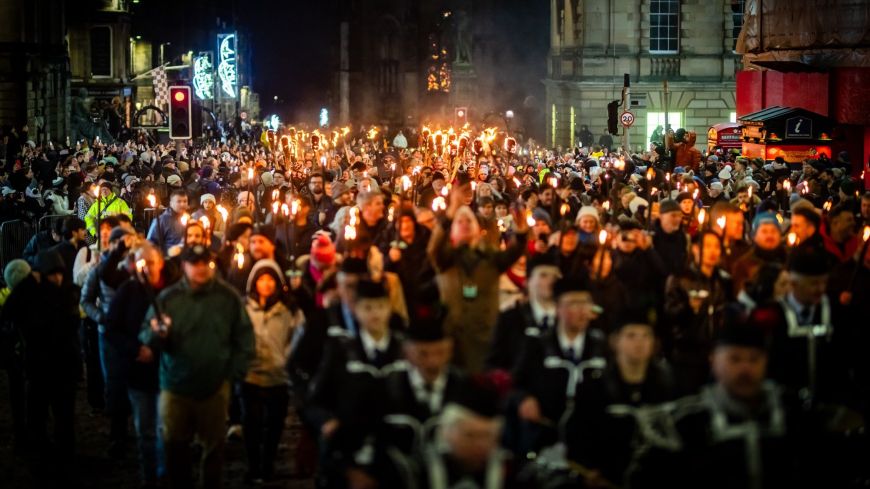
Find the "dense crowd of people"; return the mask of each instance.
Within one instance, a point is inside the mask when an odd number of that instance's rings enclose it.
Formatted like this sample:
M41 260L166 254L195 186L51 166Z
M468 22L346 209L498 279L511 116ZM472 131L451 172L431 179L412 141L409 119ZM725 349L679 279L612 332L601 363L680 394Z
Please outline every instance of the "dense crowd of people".
M81 384L89 406L109 420L108 457L139 456L142 487L192 488L196 474L206 488L221 487L226 439L243 438L250 485L275 480L279 441L291 405L304 423L305 437L293 456L300 475L314 475L319 488L411 487L862 487L870 480L863 420L870 411L870 362L867 355L870 279L870 197L846 155L794 164L746 158L735 152L698 153L682 144L682 130L633 155L603 146L548 150L491 133L462 147L457 139L433 140L426 131L407 130L392 139L364 129L325 150L313 142L292 151L259 137L179 145L81 142L71 147L5 137L0 179L2 221L49 222L3 270L1 359L7 373L16 452L32 461L49 488L70 480L76 445L75 401ZM137 444L127 446L131 419Z

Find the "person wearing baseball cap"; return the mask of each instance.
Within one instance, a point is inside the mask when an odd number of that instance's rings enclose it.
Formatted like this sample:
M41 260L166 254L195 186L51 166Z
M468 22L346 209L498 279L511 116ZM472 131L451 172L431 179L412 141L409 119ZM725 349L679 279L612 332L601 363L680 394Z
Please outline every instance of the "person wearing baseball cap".
M184 278L166 289L156 298L157 310L152 307L147 313L144 327L139 337L143 345L161 350L159 366L161 432L163 436L168 479L171 486L184 486L190 483L192 467L191 443L195 437L203 445L201 478L204 487L219 487L223 476L222 465L230 386L245 377L254 354L254 335L249 317L236 291L226 283L216 278L212 254L205 246L197 245L183 249L181 256Z

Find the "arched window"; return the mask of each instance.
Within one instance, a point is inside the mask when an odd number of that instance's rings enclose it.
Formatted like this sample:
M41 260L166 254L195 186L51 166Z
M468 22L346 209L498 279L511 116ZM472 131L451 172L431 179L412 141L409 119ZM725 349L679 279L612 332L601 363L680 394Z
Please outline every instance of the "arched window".
M679 15L679 0L650 0L650 39L649 52L655 54L674 54L679 52L679 32L680 28Z

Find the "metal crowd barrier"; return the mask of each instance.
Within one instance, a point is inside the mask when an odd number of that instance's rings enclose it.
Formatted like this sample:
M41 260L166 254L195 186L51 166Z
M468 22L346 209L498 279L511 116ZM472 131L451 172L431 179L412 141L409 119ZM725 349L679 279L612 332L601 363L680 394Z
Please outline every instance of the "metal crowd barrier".
M37 225L37 232L53 229L55 222L69 216L65 215L45 215L40 218Z
M0 225L0 272L2 272L10 261L21 257L26 246L31 237L35 234L30 223L20 220L6 221Z

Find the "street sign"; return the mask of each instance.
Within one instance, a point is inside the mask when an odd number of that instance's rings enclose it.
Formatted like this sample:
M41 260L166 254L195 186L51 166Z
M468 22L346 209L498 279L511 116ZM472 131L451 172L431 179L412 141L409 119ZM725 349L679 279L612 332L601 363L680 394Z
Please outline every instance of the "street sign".
M635 121L635 117L633 113L629 111L625 111L621 114L620 118L622 125L627 128L631 127Z

